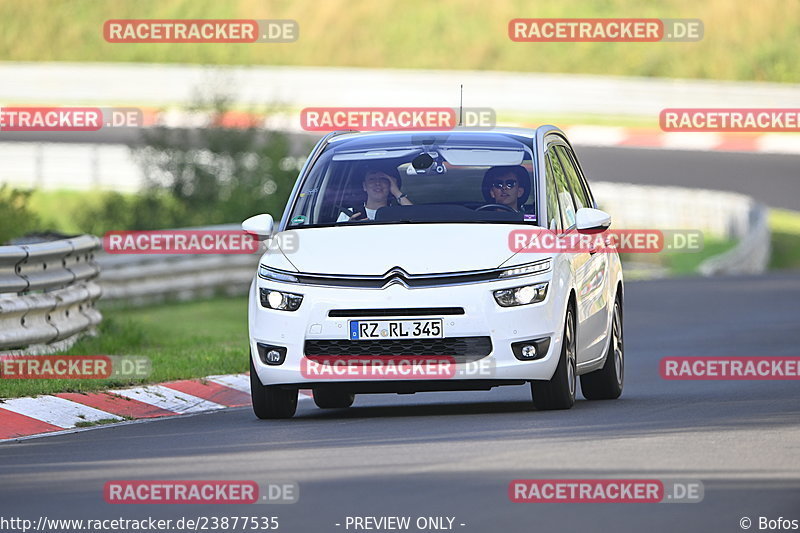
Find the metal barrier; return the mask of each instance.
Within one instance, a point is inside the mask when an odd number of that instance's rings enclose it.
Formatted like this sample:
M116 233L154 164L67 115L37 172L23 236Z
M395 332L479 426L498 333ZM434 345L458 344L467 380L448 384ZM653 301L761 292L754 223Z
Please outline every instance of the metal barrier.
M740 241L736 247L727 252L708 259L699 265L698 270L701 274L708 276L724 274L758 274L763 272L769 263L771 248L771 233L768 221L768 209L762 205L753 203L750 209L749 217L751 221L749 231Z
M94 252L100 247L100 241L97 237L86 235L74 238L36 244L9 246L0 246L0 350L4 353L34 353L61 350L72 344L80 334L89 331L101 321L102 317L93 305L102 293L100 287L94 280L100 272L94 260Z
M649 186L622 183L594 182L590 186L600 207L612 215L612 226L616 228L635 229L688 229L700 230L711 236L729 239L742 239L750 230L750 222L749 214L754 201L749 197L739 193L702 189L695 189L667 186Z
M186 300L212 296L219 293L234 295L246 293L255 274L261 254L229 255L132 255L118 256L102 253L97 256L102 272L100 279L103 292L103 301L121 301L131 305L143 305L171 299Z
M259 260L266 248L263 242L258 252L243 254L173 254L110 254L100 250L96 259L101 271L99 281L102 288L102 301L115 301L134 306L151 304L167 300L188 300L213 296L217 294L238 295L246 293L256 272ZM187 230L241 231L240 224L226 224L205 227L181 228Z
M702 189L694 189L664 186L647 186L618 183L596 182L590 185L600 207L612 215L612 227L620 229L695 229L703 231L705 236L738 241L734 249L703 261L697 269L702 275L730 274L759 274L766 270L769 262L771 234L768 223L768 209L748 196L737 193ZM642 263L641 277L658 277L666 275L666 271L653 269L653 265Z

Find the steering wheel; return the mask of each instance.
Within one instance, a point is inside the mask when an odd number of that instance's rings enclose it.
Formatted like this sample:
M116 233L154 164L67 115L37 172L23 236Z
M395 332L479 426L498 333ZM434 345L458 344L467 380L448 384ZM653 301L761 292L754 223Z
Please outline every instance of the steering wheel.
M504 204L490 203L491 204L486 204L479 207L474 211L480 211L488 209L499 208L508 212L517 213L516 210Z

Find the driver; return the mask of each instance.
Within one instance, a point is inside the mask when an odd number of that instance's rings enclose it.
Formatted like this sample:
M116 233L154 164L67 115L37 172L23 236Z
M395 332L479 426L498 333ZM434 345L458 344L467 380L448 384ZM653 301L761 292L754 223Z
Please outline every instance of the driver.
M489 203L505 206L516 212L522 212L522 205L528 197L531 180L527 170L521 164L511 166L496 166L489 169L485 174L483 179L482 190L485 200Z
M360 206L356 207L352 215L341 213L336 222L374 220L377 210L393 203L401 205L412 205L412 203L400 189L400 178L399 173L395 167L388 166L368 165L363 171L362 189L366 194L366 201Z

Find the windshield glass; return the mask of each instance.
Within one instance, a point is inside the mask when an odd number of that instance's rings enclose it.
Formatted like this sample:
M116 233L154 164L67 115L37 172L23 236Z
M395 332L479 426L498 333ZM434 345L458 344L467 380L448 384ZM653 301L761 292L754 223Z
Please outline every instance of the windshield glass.
M319 157L299 192L289 217L288 228L328 225L434 222L484 222L536 224L537 207L535 201L532 152L521 137L484 133L478 134L414 134L404 133L333 140Z

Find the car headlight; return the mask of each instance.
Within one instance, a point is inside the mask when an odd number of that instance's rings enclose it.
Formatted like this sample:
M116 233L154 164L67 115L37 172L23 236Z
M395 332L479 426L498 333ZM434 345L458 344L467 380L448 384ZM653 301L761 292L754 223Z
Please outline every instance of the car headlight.
M274 270L260 264L258 273L261 278L273 280L278 281L283 281L288 282L297 283L298 281L297 277L293 275L279 271Z
M543 282L530 285L506 289L497 290L493 292L494 297L497 303L503 307L508 307L524 305L540 302L544 300L547 294L548 286L548 282Z
M303 299L303 295L262 288L260 290L260 298L262 306L271 309L289 311L296 311L300 306Z
M535 274L548 271L551 266L551 262L550 258L545 260L536 262L504 270L498 277L502 278L522 276Z

